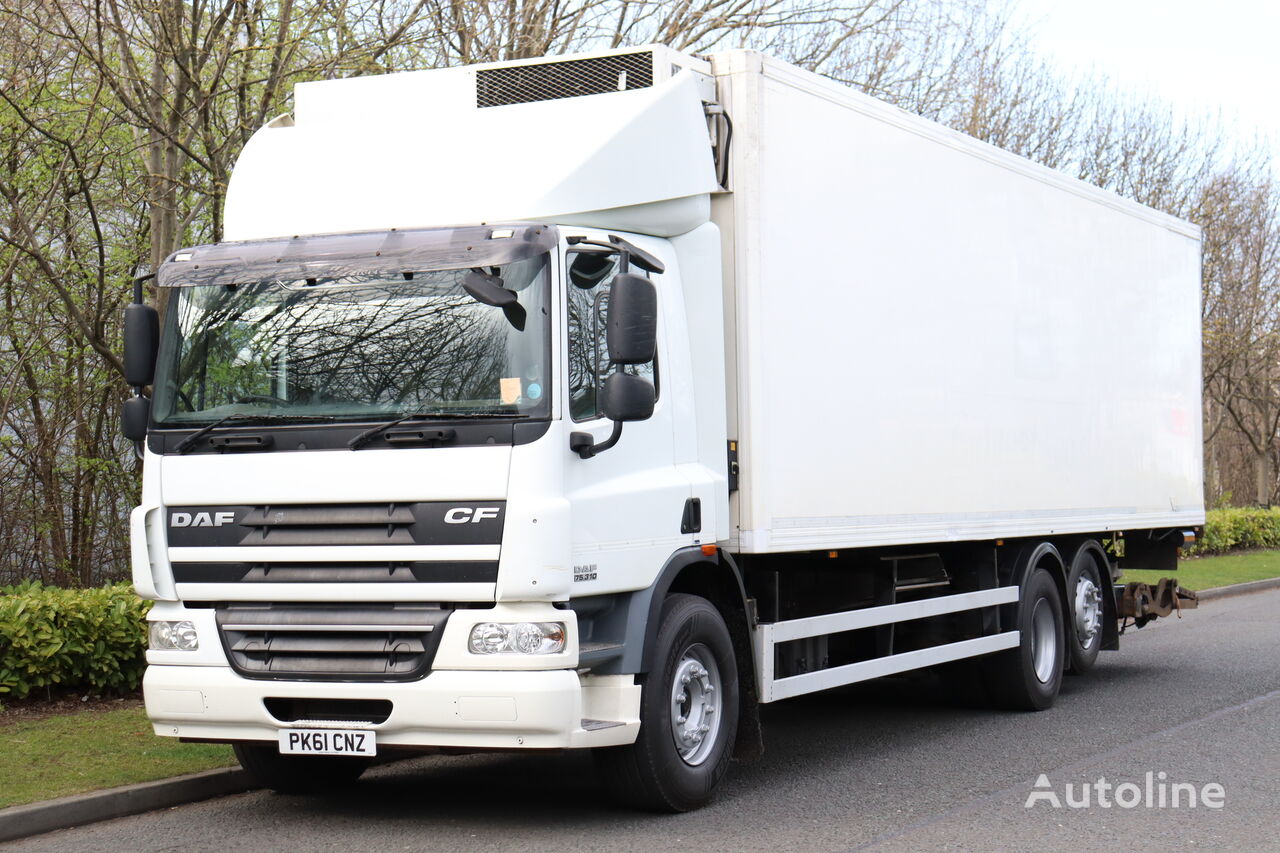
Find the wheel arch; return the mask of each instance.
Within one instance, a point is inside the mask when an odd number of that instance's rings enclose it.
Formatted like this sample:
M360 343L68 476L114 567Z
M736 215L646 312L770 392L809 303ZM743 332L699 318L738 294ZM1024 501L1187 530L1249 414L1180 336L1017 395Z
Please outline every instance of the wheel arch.
M1014 557L998 570L1001 584L1018 586L1021 591L1028 573L1035 568L1045 568L1054 579L1060 596L1065 602L1067 568L1058 547L1048 540L1030 540L1019 546ZM1000 621L1003 626L1016 625L1018 610L1021 605L1021 593L1017 602L1000 606ZM1067 614L1063 613L1063 619L1067 619Z
M665 600L671 593L687 593L705 598L715 606L725 620L733 644L738 671L740 704L738 732L734 747L734 757L740 760L754 759L764 752L756 688L755 662L751 642L751 610L740 569L729 554L718 548L714 555L705 555L699 547L679 550L667 561L654 584L649 589L648 613L645 623L639 673L648 673L652 667L657 633Z

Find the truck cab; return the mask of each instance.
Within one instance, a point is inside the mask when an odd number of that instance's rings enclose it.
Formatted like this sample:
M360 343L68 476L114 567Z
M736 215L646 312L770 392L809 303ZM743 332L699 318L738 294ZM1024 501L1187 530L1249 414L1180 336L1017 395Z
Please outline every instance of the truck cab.
M331 766L334 738L360 738L358 756L404 747L562 748L631 745L640 727L641 668L653 588L665 566L698 563L722 572L716 542L727 537L727 455L724 445L697 442L697 409L724 405L717 352L691 349L681 268L682 250L696 274L715 270L716 228L707 223L681 241L570 225L514 223L225 242L176 252L158 272L168 305L160 332L145 439L143 499L133 515L136 587L155 602L144 692L156 732L185 739L235 742L247 765L279 785L317 743Z

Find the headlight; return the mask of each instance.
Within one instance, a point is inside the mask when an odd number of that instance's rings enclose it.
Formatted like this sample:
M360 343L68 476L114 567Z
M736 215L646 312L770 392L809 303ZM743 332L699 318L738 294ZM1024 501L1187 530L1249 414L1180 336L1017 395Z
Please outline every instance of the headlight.
M152 621L150 625L150 648L156 650L197 650L199 646L197 633L193 621Z
M472 629L469 642L470 652L477 654L555 654L563 651L565 647L565 628L563 623L528 622L512 623L489 623L476 624Z

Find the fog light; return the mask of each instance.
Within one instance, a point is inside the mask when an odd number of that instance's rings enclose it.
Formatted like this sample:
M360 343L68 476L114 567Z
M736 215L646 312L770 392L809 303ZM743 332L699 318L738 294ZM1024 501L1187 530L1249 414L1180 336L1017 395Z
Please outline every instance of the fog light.
M561 653L565 647L565 628L563 623L528 622L514 623L490 623L477 624L472 629L469 642L470 652L477 654L516 654L537 655Z
M150 648L156 650L198 650L199 646L197 632L193 622L185 621L154 621L150 623L149 644Z

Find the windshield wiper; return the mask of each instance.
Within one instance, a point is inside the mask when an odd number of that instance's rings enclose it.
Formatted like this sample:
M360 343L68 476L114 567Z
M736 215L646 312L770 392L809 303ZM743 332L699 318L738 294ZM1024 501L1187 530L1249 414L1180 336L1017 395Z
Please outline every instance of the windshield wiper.
M529 416L513 412L474 411L472 412L424 412L412 413L377 425L368 429L351 439L347 444L350 449L357 450L388 430L409 421L465 420L487 418L517 419Z
M277 423L324 420L329 422L334 418L327 416L293 416L241 413L235 413L224 417L205 426L188 436L175 446L174 451L179 454L184 454L193 449L202 438L214 431L230 423Z

